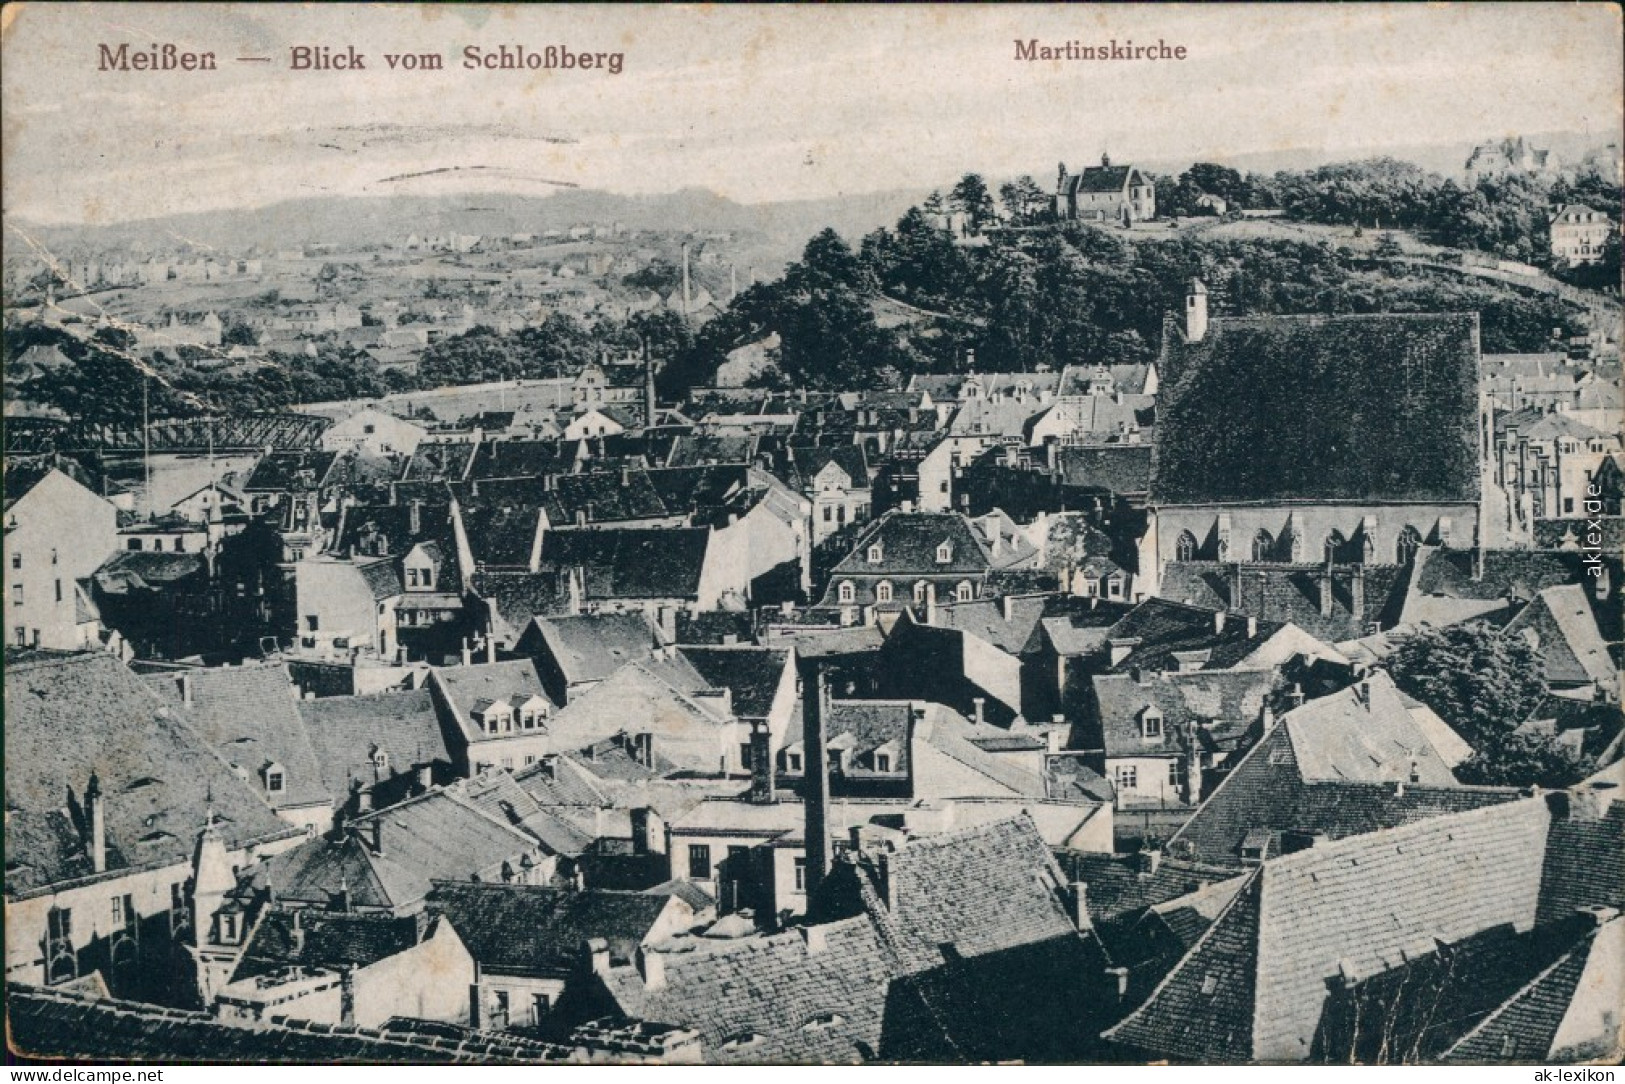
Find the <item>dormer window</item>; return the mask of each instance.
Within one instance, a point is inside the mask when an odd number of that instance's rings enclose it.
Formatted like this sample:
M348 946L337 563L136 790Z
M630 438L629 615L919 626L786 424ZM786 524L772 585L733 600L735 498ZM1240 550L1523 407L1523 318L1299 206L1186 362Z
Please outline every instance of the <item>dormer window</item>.
M883 559L883 549L881 545L877 543L868 547L867 554L867 559L870 564L880 564Z
M790 752L786 754L786 772L797 773L803 772L803 758L801 754L797 752Z
M285 792L286 786L286 771L281 765L273 763L267 766L264 771L264 780L266 792L270 794L281 794Z
M855 585L850 581L844 581L839 585L838 592L838 596L841 603L850 603L854 601L855 597Z
M372 763L376 771L383 772L388 771L389 767L389 756L386 750L380 749L376 749L372 755Z
M877 753L874 758L875 770L882 773L888 773L892 771L892 759L890 754L886 753Z
M951 562L953 558L953 549L951 543L944 541L937 546L936 551L936 562L939 564L947 564Z
M893 586L890 582L882 581L876 587L876 601L882 603L889 603L893 601Z
M913 597L915 602L919 604L923 604L929 601L932 595L932 589L929 581L919 580L913 586Z
M972 600L974 592L972 584L968 581L962 581L955 587L955 596L957 601L962 602L967 602Z
M1160 741L1163 737L1163 715L1156 709L1152 707L1146 709L1142 716L1141 723L1142 737L1148 741Z

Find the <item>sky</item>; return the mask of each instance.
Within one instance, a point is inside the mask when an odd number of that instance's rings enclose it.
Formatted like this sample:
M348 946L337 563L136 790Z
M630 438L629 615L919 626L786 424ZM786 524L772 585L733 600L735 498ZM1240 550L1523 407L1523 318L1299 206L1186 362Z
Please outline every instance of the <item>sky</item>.
M699 186L745 203L940 186L971 169L996 178L1031 173L1047 186L1061 160L1077 168L1108 150L1116 161L1185 162L1306 148L1336 159L1400 144L1467 143L1519 133L1575 131L1619 141L1625 65L1619 7L1605 4L1408 4L1160 6L647 7L349 6L19 3L5 7L0 63L5 213L45 224L106 223L202 209L258 206L298 196L482 191L549 192L559 183L641 195ZM622 52L622 72L464 70L464 48ZM1183 45L1184 61L1017 61L1015 40ZM98 71L99 47L125 43L215 53L219 71ZM366 57L366 72L293 72L289 52L297 45L353 47ZM388 71L384 53L441 53L440 72Z

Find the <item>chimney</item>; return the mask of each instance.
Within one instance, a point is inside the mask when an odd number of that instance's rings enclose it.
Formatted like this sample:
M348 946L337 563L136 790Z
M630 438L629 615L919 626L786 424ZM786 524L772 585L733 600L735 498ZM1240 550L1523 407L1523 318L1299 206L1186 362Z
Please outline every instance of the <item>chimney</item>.
M748 799L755 804L771 804L776 801L775 784L775 769L771 744L771 730L766 720L756 720L751 725L750 742L751 764L751 786Z
M803 739L806 770L804 795L806 864L805 891L810 904L816 897L822 881L829 871L829 778L825 728L830 705L827 681L822 661L814 659L797 660L803 689Z
M432 766L425 764L419 766L416 770L416 786L420 792L428 790L432 785Z
M94 873L106 872L105 802L102 795L98 775L92 770L85 793L85 813L88 829L87 849Z
M422 511L422 500L415 498L409 502L409 530L412 537L418 536L422 529L421 515Z
M1193 278L1189 286L1186 299L1185 341L1189 343L1199 343L1205 338L1208 322L1208 298L1206 285L1198 278Z
M496 654L496 639L494 631L488 631L485 636L485 653L486 657L485 661L489 664L493 664L497 661Z
M825 927L818 925L808 925L800 927L800 932L805 943L807 955L811 956L821 954L827 950L827 939Z
M183 673L178 676L178 683L182 704L190 705L194 703L195 690L193 676L188 673Z
M1238 611L1242 609L1242 574L1239 562L1231 565L1228 570L1228 604L1230 608Z
M383 820L381 816L373 819L370 824L371 847L374 853L381 856L384 854L383 831Z
M973 698L973 720L976 725L980 727L984 724L984 714L986 698L979 696Z
M1215 612L1213 621L1215 635L1222 634L1225 630L1227 619L1227 613L1222 609Z
M1052 723L1050 729L1045 732L1046 750L1047 754L1052 755L1059 754L1062 750L1062 740L1066 732L1066 724L1064 715L1056 712L1052 717Z
M1013 621L1014 617L1014 601L1013 596L1006 594L1001 597L1001 607L1003 619L1006 623Z
M1258 634L1258 620L1256 616L1249 615L1247 618L1247 639L1254 639Z
M1286 698L1287 705L1289 710L1302 706L1305 701L1305 696L1301 684L1294 683L1288 692Z
M621 467L620 476L620 484L622 488L628 488L630 485L630 480L631 470L628 464L623 463Z
M610 950L608 941L600 937L595 937L588 940L585 945L585 956L591 970L595 975L606 976L610 973Z
M1320 571L1317 576L1319 612L1322 617L1331 617L1333 610L1333 602L1332 575L1329 563L1328 567Z
M653 359L648 348L648 343L644 339L642 346L645 382L644 392L645 400L645 425L650 427L654 424L657 407L655 389L655 373Z
M1120 1002L1127 997L1129 980L1129 968L1117 966L1106 969L1106 974L1115 981L1116 996Z
M305 943L305 933L302 923L302 908L293 910L290 934L293 955L298 956L303 954Z
M1370 710L1370 688L1368 679L1363 678L1352 687L1355 700L1368 711Z
M663 957L649 945L641 945L637 952L637 965L647 991L658 991L665 989L666 981Z
M1137 869L1140 874L1147 876L1153 875L1158 872L1162 855L1161 850L1157 848L1146 848L1136 854L1136 863Z
M651 842L652 810L645 807L630 810L630 818L634 853L641 855L653 853Z
M341 984L340 1001L340 1024L347 1027L355 1027L355 1004L356 998L355 979L356 965L348 964L340 967Z
M632 749L634 758L638 764L651 770L654 765L654 736L652 732L639 732L632 736Z
M1091 929L1092 925L1087 908L1087 887L1085 882L1075 881L1071 883L1068 901L1070 905L1070 917L1078 931L1086 931Z

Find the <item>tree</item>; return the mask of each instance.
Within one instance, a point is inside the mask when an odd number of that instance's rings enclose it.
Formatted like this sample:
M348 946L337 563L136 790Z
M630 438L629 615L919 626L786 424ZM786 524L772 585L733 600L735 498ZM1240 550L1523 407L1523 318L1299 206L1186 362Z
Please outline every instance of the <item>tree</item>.
M1590 758L1568 748L1546 734L1527 732L1514 732L1487 743L1456 769L1455 774L1461 782L1472 785L1523 786L1536 785L1553 789L1571 786L1585 778L1594 768Z
M949 200L952 207L965 215L968 231L973 234L980 234L984 228L995 220L996 214L993 200L983 176L975 173L966 173L950 192Z
M1031 224L1041 219L1049 198L1030 175L1024 175L1000 187L1000 199L1012 224L1022 226Z
M1437 629L1424 628L1409 637L1388 660L1387 668L1399 689L1428 705L1475 749L1486 749L1502 742L1533 713L1546 692L1543 659L1538 650L1519 637L1505 637L1489 625L1474 623Z

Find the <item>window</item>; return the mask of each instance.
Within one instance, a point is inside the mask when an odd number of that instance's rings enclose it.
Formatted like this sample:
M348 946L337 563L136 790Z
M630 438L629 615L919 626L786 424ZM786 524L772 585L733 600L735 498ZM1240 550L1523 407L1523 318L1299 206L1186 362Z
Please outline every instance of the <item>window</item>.
M372 756L372 762L375 768L379 771L387 771L389 767L389 757L388 752L382 749L377 749Z
M1197 551L1197 542L1194 536L1188 531L1183 531L1176 542L1176 559L1182 562L1187 562L1195 559Z
M172 540L172 550L175 552L184 552L184 538L181 537L177 537Z
M501 766L506 770L512 770L514 763L512 757L503 757L501 760Z
M364 424L364 435L372 435L376 433L376 424Z
M753 765L751 751L751 746L749 742L740 744L739 751L739 760L742 767L749 770Z
M20 552L13 552L11 559L11 568L20 570L22 567L22 556Z
M14 629L14 640L16 645L20 647L26 646L26 637L27 631L25 626L16 626Z
M1400 534L1396 544L1396 555L1398 563L1402 565L1409 565L1413 560L1422 542L1420 534L1413 526L1407 525Z
M503 990L496 990L493 994L490 1025L495 1028L505 1028L509 1025L510 1007L510 996L508 992Z
M838 592L838 596L841 603L850 603L854 601L855 595L855 589L854 584L850 581L844 581L839 585Z
M955 595L957 601L964 602L971 601L973 597L974 589L969 581L962 581L956 586Z
M1149 740L1160 740L1163 736L1163 718L1160 713L1153 710L1147 710L1142 718L1142 736Z
M946 564L952 561L952 545L946 541L939 544L936 550L936 561L940 564Z
M913 597L915 602L921 604L928 602L931 596L931 585L926 581L921 580L916 582L913 586Z
M53 548L51 551L51 563L54 567L59 563L57 550ZM1601 451L1600 444L1592 450Z
M54 581L54 591L55 601L60 604L63 600L63 594L62 581L59 579Z
M689 878L694 879L710 879L712 872L710 850L709 845L701 844L695 844L688 847L688 856Z
M803 893L806 889L807 859L803 856L794 857L794 890Z
M280 768L274 767L266 770L265 781L267 793L278 794L283 793L285 789L285 772Z
M132 551L140 551L142 548L141 540L138 538L130 538L127 543L127 550Z
M1178 790L1185 788L1188 782L1188 772L1186 763L1181 759L1176 759L1169 762L1168 782L1171 788Z
M876 586L876 598L877 602L888 603L893 600L893 585L889 582L883 581Z
M112 922L115 928L123 927L126 923L126 917L130 912L131 897L127 895L113 897L111 902Z
M875 771L884 773L892 771L892 760L890 755L885 753L877 753L874 758L875 762Z
M1122 599L1124 592L1124 585L1123 580L1119 577L1114 576L1106 581L1107 587L1107 597L1111 599Z
M532 996L532 1023L539 1026L543 1023L550 1009L551 999L549 995L535 992Z
M319 630L319 619L318 615L311 614L306 616L307 632L315 632Z
M1116 786L1121 790L1137 790L1137 766L1117 766L1115 773Z
M834 512L835 510L833 506L826 505L823 509L823 522L827 524L832 523L834 519Z
M801 755L797 753L788 753L786 756L786 770L793 773L799 773L803 771L803 760Z
M869 546L867 554L867 559L870 564L878 564L882 562L883 556L883 551L880 545L876 544Z
M71 908L63 907L52 907L48 913L48 938L53 941L70 941L72 934L72 915Z
M24 602L24 588L23 584L19 583L12 586L12 601L13 605L21 606Z
M1261 530L1256 533L1253 543L1252 557L1255 562L1267 562L1273 560L1274 550L1274 539L1266 530Z

